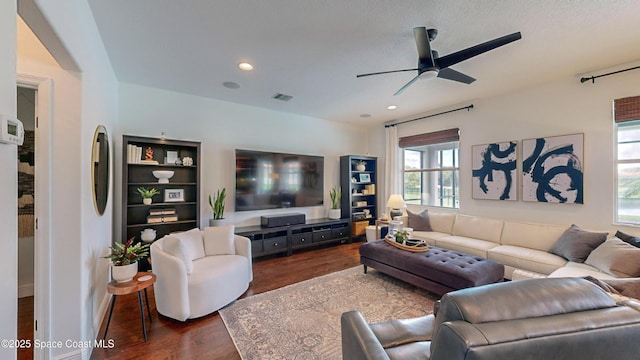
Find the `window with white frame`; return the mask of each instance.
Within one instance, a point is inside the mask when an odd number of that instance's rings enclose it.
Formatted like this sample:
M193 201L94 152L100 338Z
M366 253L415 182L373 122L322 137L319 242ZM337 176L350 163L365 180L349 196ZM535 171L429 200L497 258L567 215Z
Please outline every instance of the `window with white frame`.
M403 181L403 198L407 204L423 205L450 208L459 208L459 189L458 185L459 173L459 154L458 129L451 129L438 132L417 135L400 139L399 143L403 153L402 177Z
M616 177L616 222L620 223L635 224L640 224L640 97L630 97L632 98L618 99L614 101L614 118L616 125L617 144L616 159L617 176Z

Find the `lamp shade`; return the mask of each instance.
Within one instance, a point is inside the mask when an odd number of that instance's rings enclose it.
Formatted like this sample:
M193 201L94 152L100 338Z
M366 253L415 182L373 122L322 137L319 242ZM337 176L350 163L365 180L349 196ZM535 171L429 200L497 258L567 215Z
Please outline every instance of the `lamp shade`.
M391 194L386 204L386 208L399 209L406 208L406 205L401 195L399 194Z

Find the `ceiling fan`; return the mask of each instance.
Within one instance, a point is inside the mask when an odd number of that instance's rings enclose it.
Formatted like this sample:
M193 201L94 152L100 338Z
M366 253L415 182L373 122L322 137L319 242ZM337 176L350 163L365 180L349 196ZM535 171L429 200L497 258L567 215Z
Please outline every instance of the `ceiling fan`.
M418 79L429 79L437 77L469 84L476 80L469 76L450 68L451 66L514 41L521 39L521 33L518 32L488 41L450 54L442 57L438 57L438 52L431 49L430 42L434 40L438 33L436 29L427 29L424 27L417 27L413 29L419 57L418 68L396 70L362 74L357 75L357 78L368 76L399 72L416 71L419 73L393 95L398 95L402 93Z

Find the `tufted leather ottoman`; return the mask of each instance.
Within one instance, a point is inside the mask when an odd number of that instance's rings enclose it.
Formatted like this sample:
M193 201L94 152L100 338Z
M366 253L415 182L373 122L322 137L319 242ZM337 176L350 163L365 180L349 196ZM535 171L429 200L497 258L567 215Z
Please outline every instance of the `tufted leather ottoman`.
M364 272L367 273L367 265L379 271L439 295L442 295L450 291L504 281L504 266L494 261L454 251L431 246L426 252L411 252L399 249L381 240L372 242L364 243L359 249L361 263L364 265Z

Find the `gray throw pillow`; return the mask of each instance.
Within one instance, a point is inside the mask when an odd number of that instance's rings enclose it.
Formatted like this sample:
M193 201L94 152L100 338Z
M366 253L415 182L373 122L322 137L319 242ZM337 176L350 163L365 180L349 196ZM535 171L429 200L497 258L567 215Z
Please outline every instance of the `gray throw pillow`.
M412 228L415 231L432 231L430 224L427 209L418 214L413 213L407 209L408 219L408 227Z
M553 246L550 251L552 253L574 262L583 263L592 251L606 240L608 233L603 233L591 232L580 229L577 225L574 224L562 234Z
M640 247L640 237L633 236L622 232L621 231L617 231L615 235L617 238L636 247Z
M617 277L640 277L640 249L633 246L617 238L613 238L606 241L595 249L591 253L584 263L593 266L604 272Z

